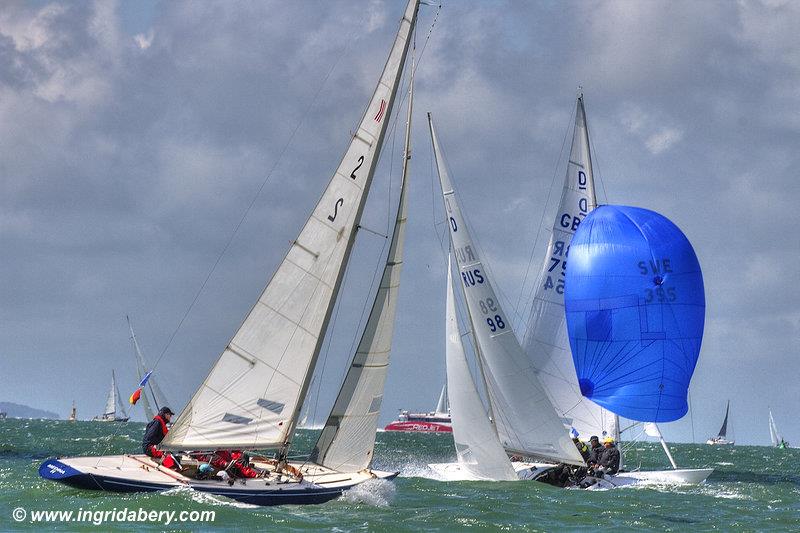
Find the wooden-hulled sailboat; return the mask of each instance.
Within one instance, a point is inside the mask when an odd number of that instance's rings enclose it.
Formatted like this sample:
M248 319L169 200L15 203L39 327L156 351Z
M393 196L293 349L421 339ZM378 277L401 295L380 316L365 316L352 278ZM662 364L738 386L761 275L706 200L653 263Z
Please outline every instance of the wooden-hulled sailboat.
M111 383L104 411L101 415L94 416L92 421L111 422L127 422L129 417L124 407L124 403L121 398L116 381L115 373L112 369L112 376Z
M121 491L155 491L184 486L258 505L323 503L340 495L345 490L373 478L393 478L397 474L370 469L377 422L389 358L402 257L406 215L407 164L410 157L410 97L402 182L397 215L381 282L362 336L335 403L308 461L289 461L288 452L348 262L398 90L416 21L419 0L409 0L387 63L360 124L342 160L315 209L258 300L161 445L182 459L182 471L169 470L143 455L127 455L49 459L39 468L40 476L82 488ZM251 455L250 462L262 475L253 479L225 482L216 476L201 480L186 467L198 464L189 450L271 450L272 454Z

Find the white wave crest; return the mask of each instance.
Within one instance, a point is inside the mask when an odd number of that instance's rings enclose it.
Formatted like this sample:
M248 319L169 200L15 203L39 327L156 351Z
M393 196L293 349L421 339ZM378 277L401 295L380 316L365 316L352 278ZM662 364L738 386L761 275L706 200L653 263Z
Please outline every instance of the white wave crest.
M343 501L350 503L364 504L376 507L388 507L395 498L396 490L395 484L388 480L372 479L359 484L352 488L344 492L340 499Z

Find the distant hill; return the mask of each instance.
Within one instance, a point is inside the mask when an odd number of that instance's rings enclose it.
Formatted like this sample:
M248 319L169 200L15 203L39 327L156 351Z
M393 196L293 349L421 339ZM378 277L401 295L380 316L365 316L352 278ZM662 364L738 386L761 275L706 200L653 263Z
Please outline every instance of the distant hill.
M0 412L5 412L9 418L23 418L46 419L58 419L60 418L58 414L51 412L37 409L24 405L8 402L0 402Z

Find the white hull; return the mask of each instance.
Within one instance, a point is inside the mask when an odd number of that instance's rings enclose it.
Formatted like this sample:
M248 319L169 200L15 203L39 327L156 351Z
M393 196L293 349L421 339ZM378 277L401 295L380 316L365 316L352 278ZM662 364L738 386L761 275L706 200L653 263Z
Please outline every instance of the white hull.
M736 441L730 441L724 438L718 437L716 438L711 438L706 441L706 444L710 445L725 446L730 445L734 445Z
M683 469L656 471L646 471L624 472L602 478L590 489L599 489L642 484L678 485L703 483L713 471L713 467L704 469ZM475 476L460 464L461 463L436 463L427 465L444 481L478 481L483 479ZM520 480L533 479L555 466L549 463L511 462Z
M475 475L467 469L461 463L455 462L453 463L435 463L427 465L444 481L481 481L485 479ZM548 463L512 462L512 466L520 479L525 480L534 478L540 474L552 468L555 465Z

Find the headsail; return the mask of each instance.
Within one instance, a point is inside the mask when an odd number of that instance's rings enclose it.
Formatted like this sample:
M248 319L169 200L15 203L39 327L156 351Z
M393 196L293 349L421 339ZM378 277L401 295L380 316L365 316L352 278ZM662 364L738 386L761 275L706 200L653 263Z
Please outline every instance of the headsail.
M621 206L601 206L590 213L580 225L571 246L565 285L565 306L571 349L582 394L607 409L631 420L658 422L675 421L688 412L688 387L698 359L703 331L705 304L702 275L694 250L686 237L671 221L659 214L645 209Z
M459 464L476 478L491 480L514 480L518 478L491 422L477 390L466 358L456 317L455 298L453 290L450 257L448 257L446 320L446 360L447 382L449 393L453 400L451 410L452 429Z
M413 60L409 82L409 94L402 170L398 209L383 273L364 331L334 405L310 457L311 461L341 472L356 472L367 468L372 460L378 418L383 397L384 385L389 364L402 264L407 211L408 167L411 155L410 144L411 122L413 106Z
M592 435L613 437L616 432L615 416L582 396L578 384L567 336L564 306L564 285L568 253L573 236L580 223L597 205L587 125L582 94L578 94L572 142L561 198L542 269L537 281L525 344L526 350L553 405L566 424L576 430L581 439L586 440Z
M576 464L584 464L565 427L549 400L528 358L522 349L514 333L509 319L503 310L466 225L441 154L439 143L429 113L428 115L434 153L441 185L451 242L461 279L460 283L468 310L478 353L478 357L482 358L487 390L499 437L506 450L530 457Z
M418 0L409 0L389 57L363 117L340 164L311 215L256 303L178 419L162 445L169 448L280 448L285 453L297 422L347 264L384 139L417 16Z

